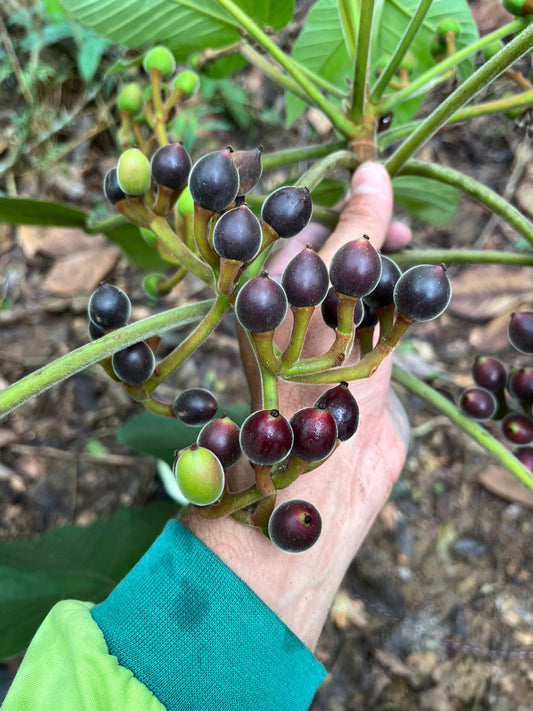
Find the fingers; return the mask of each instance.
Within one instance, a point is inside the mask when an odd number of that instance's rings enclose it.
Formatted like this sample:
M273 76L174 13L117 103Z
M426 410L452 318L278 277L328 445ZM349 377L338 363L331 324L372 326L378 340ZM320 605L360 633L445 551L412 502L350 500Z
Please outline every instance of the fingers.
M409 244L412 235L409 227L403 223L396 221L392 221L387 232L383 246L383 250L393 252L401 250Z

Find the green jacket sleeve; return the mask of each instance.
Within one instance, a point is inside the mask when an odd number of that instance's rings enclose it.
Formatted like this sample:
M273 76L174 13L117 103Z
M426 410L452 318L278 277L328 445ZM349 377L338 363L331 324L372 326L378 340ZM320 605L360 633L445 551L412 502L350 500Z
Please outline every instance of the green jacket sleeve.
M305 711L326 672L309 650L247 586L189 531L176 521L171 521L146 554L104 602L91 608L88 604L69 601L56 605L35 636L1 711L73 711L78 709L116 711L182 711L186 710L221 711Z

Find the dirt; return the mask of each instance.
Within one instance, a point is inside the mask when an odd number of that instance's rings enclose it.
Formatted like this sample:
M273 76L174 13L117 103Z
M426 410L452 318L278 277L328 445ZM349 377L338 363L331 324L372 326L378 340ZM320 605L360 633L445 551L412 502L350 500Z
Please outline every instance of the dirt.
M319 643L317 655L329 672L312 705L313 711L390 710L455 711L478 710L527 711L533 707L533 607L532 602L533 498L450 422L398 386L412 425L409 455L401 479L346 576ZM96 365L30 401L0 423L0 539L27 538L66 523L85 524L124 505L141 507L159 490L153 459L135 456L115 439L115 428L141 410ZM59 262L76 252L76 235L64 238L65 250L51 249L54 239L50 232L0 225L1 327L0 388L87 341L86 303L102 262L95 256L95 270L78 277L79 289L60 294L65 279L53 276ZM513 286L512 301L504 300L492 267L451 267L450 276L457 289L457 301L439 321L414 328L397 361L420 376L438 373L435 384L452 398L471 382L470 367L477 352L491 353L509 364L526 363L508 347L504 332L511 309L531 305L530 274L498 268L503 282ZM531 212L531 140L508 119L494 116L445 130L422 155L466 171ZM411 221L415 247L480 247L512 250L516 234L471 200L462 197L456 218L440 229ZM172 387L197 385L214 389L222 402L239 402L246 390L233 330L229 322L185 365ZM90 204L96 199L101 179L112 159L112 140L93 140L85 147L83 172L69 156L60 166L87 185L83 200ZM153 309L144 300L137 272L118 254L105 253L105 278L127 290L133 302L133 319L144 317ZM63 188L41 174L17 176L23 194L69 201L70 183ZM190 281L185 282L164 301L168 307L186 302ZM271 148L279 144L278 128L260 139ZM290 133L290 141L298 141L307 128ZM16 661L4 668L4 680L16 667ZM210 137L226 144L227 134Z

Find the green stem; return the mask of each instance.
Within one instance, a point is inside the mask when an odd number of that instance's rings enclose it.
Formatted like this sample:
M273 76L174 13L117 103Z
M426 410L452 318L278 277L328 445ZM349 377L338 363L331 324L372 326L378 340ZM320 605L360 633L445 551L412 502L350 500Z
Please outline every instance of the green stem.
M382 113L387 113L404 102L440 74L471 55L481 50L496 40L513 33L521 30L525 27L525 23L523 19L517 19L458 51L453 55L444 59L419 76L403 89L395 93L389 98L382 103L381 108Z
M453 113L466 103L476 94L524 54L530 50L533 43L533 23L532 23L493 57L485 63L464 82L457 87L422 123L404 142L388 160L386 166L391 175L397 174L412 155L424 145L448 120Z
M315 85L288 55L284 53L266 33L262 31L252 19L231 0L217 0L218 4L237 20L244 30L259 43L268 54L276 60L299 85L308 96L308 101L312 101L330 120L337 130L346 136L352 136L354 126L337 107L327 100Z
M447 398L428 385L395 364L392 371L393 379L445 415L490 454L509 471L528 489L533 493L533 474L525 467L519 461L506 447L497 440L483 427L466 416Z
M418 31L422 25L425 17L431 5L433 0L421 0L416 11L411 18L400 41L389 60L384 70L371 91L370 98L370 102L377 104L395 73Z
M353 89L350 113L350 117L353 122L360 125L364 120L368 86L368 71L370 59L370 42L374 9L374 0L361 0L360 9L359 26L356 51L353 82Z
M248 44L243 42L239 51L240 55L250 64L256 67L266 76L279 86L292 93L306 103L308 103L308 96L299 84L279 70L279 69L257 52Z
M456 170L436 164L411 159L405 166L399 168L399 174L406 175L414 175L434 179L457 188L475 198L493 212L511 225L531 243L533 243L533 224L505 199L486 186Z
M169 141L166 133L165 116L161 94L161 71L158 69L152 69L150 72L150 77L152 93L152 99L154 107L154 132L160 146L167 145Z
M262 402L262 407L269 410L274 409L279 410L279 382L277 376L270 372L259 363L259 366L261 378Z
M313 146L301 146L277 151L262 155L262 161L263 170L310 160L318 159L340 150L346 149L346 141L343 140L332 143Z
M474 250L466 249L462 250L448 249L430 249L426 250L405 250L393 255L394 261L400 266L408 266L427 263L433 264L472 263L490 263L514 266L533 266L533 252L523 253L505 252L497 250Z
M351 171L355 170L359 162L357 158L352 152L346 150L342 150L330 154L318 161L302 175L294 184L295 186L306 187L311 191L328 175L334 170L338 168L345 168Z
M282 367L290 367L298 360L305 340L310 320L316 307L310 307L292 307L293 320L291 336L288 345L282 356Z
M122 349L160 333L195 322L205 315L213 303L213 299L190 305L181 306L147 318L112 332L71 352L33 372L0 392L0 418L28 400L73 375Z

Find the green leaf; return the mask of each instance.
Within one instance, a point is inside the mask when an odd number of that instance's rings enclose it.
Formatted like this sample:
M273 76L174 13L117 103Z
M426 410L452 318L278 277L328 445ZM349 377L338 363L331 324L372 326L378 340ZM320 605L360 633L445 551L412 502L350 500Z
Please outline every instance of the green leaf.
M400 176L393 179L394 202L409 212L417 218L436 226L442 225L452 218L457 209L459 194L455 188L434 180L412 176Z
M0 197L0 222L11 224L19 224L66 227L85 227L87 216L85 212L58 203L18 198Z
M178 60L184 60L192 53L207 48L218 48L238 41L240 37L234 20L213 0L62 0L63 7L77 20L104 37L116 43L139 49L151 44L164 44L173 52ZM292 17L294 10L294 0L238 0L237 4L250 14L261 25L267 25L277 30L284 26Z
M93 79L103 54L105 50L110 44L109 40L101 37L91 30L87 30L82 28L80 32L76 32L76 38L78 46L78 51L77 64L80 75L87 84Z
M324 179L319 184L311 193L313 204L322 206L323 207L332 207L338 202L343 199L346 193L347 186L345 181L337 179Z
M129 223L123 223L102 231L108 238L119 246L130 263L139 269L146 271L150 271L165 272L168 268L168 264L159 257L158 253L145 242L140 233L139 228Z
M63 599L72 598L98 602L105 598L144 553L160 532L168 519L176 513L176 503L161 502L149 505L139 510L122 509L110 517L100 518L87 527L69 525L49 531L35 539L0 543L0 659L5 659L21 652L26 648L37 628L53 605Z
M350 58L353 61L355 54L357 39L359 19L360 10L358 0L338 0L337 4L342 30L347 51Z
M153 456L172 465L175 450L188 446L195 441L201 428L187 425L177 419L162 417L153 413L144 413L131 419L117 430L116 434L118 441L124 443L136 452ZM250 411L249 403L239 403L219 406L219 413L224 412L240 426Z

